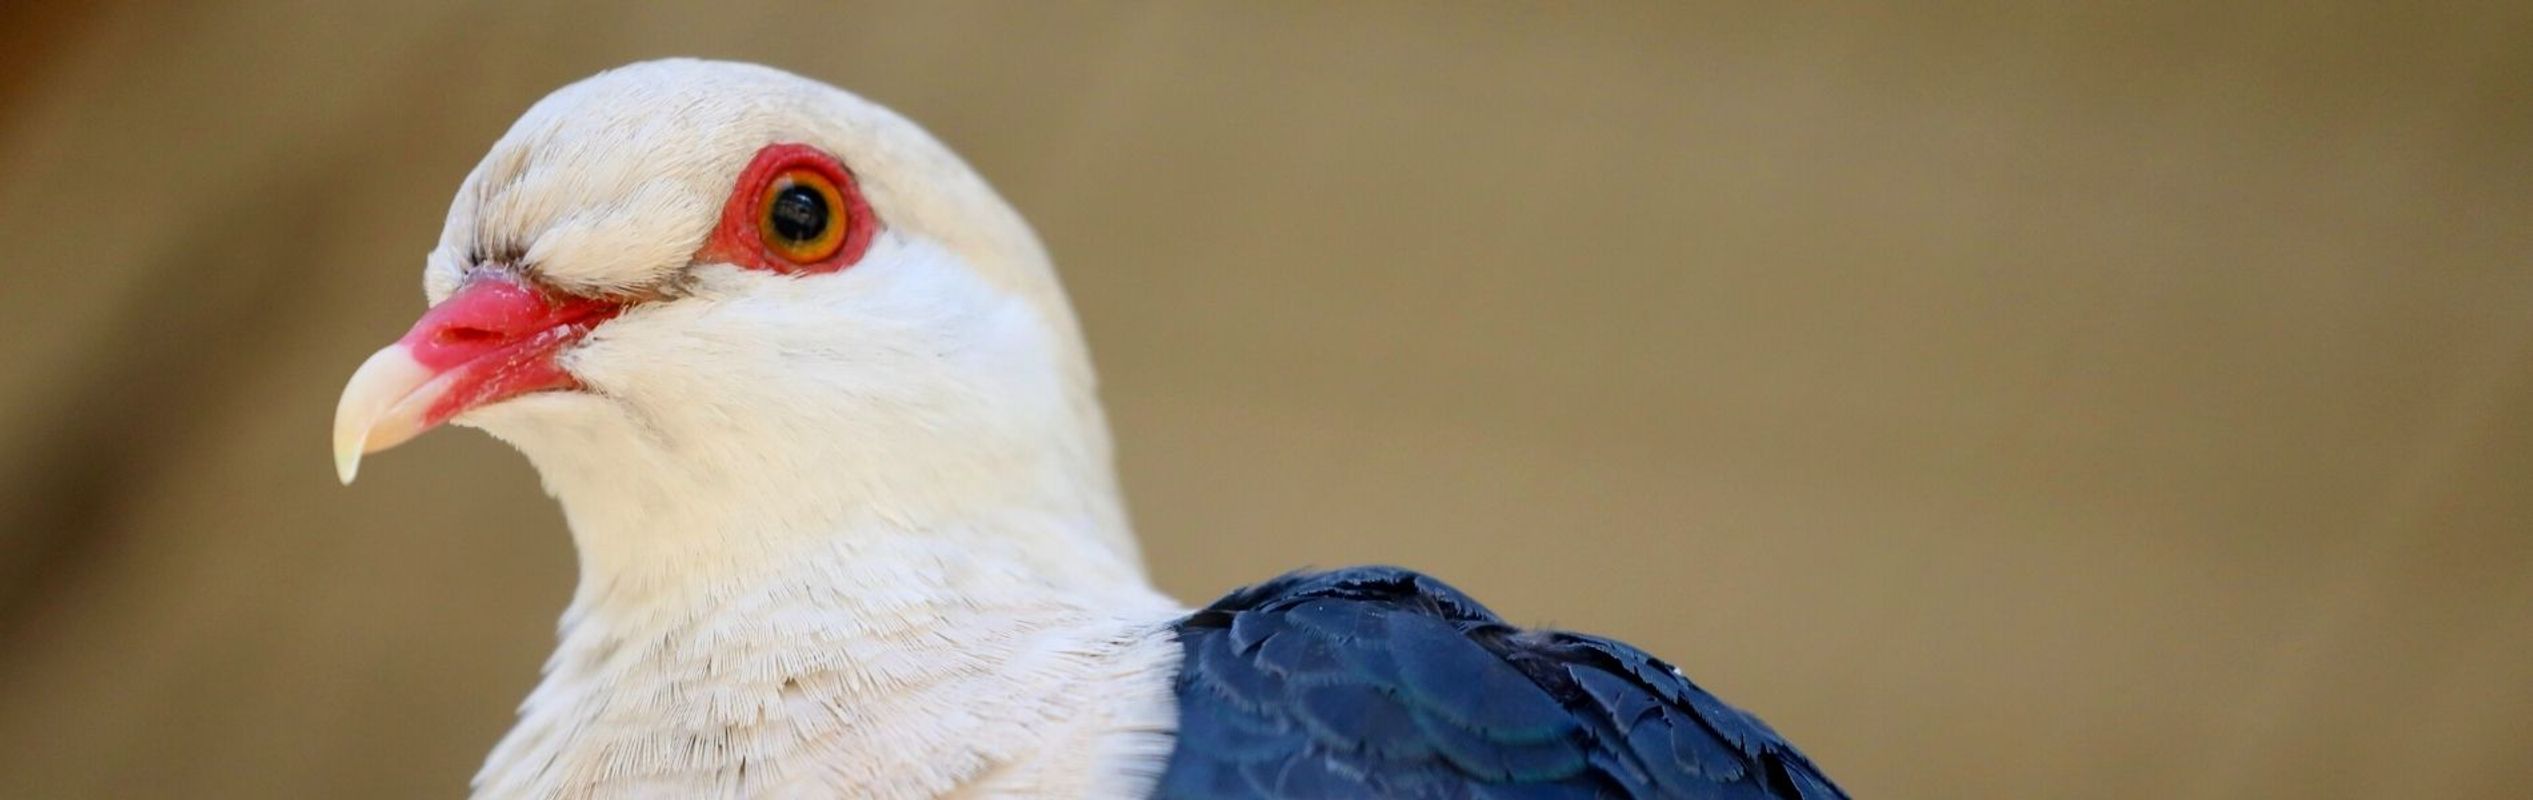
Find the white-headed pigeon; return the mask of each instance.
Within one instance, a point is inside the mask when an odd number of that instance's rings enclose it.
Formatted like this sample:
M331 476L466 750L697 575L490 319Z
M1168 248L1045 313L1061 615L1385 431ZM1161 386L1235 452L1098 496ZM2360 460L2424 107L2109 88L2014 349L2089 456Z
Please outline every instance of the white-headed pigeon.
M349 482L361 458L447 421L483 429L524 451L567 514L582 573L543 679L473 781L477 797L1843 798L1815 765L1753 716L1721 703L1664 662L1611 639L1515 627L1437 579L1385 566L1283 575L1190 611L1150 586L1122 511L1086 348L1046 254L1025 221L961 160L912 122L850 93L763 66L675 59L621 67L559 90L529 109L462 183L424 273L430 307L405 336L364 362L343 390L333 435L338 472Z

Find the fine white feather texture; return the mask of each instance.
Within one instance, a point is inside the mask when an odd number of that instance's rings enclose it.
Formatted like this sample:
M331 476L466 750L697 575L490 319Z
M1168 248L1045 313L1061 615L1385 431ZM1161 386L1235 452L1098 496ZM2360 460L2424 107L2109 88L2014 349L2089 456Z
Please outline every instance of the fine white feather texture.
M1099 797L1139 795L1158 771L1175 724L1168 683L1178 656L1166 624L1185 611L1148 586L1121 507L1087 355L1046 255L1021 218L955 156L910 122L851 94L764 67L683 60L631 65L559 90L526 113L461 187L424 282L436 302L473 269L517 269L558 287L653 297L596 330L563 360L590 391L523 396L460 417L519 447L563 506L581 559L581 578L544 680L475 780L478 797ZM764 144L814 143L848 164L884 226L861 264L835 274L793 277L692 262L743 164Z

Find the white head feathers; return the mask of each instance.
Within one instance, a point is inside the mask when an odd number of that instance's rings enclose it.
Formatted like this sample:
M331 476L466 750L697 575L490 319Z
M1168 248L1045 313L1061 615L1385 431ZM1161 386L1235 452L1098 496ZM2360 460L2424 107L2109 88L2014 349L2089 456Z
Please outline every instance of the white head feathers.
M561 358L589 391L526 395L458 417L520 447L570 515L589 579L664 582L667 565L746 560L773 539L839 537L873 524L904 530L991 526L1051 569L1140 584L1139 565L1115 495L1107 440L1083 343L1044 251L1020 216L963 162L912 122L847 92L765 66L672 59L624 66L561 89L536 104L494 147L459 190L424 282L435 303L457 288L467 271L498 263L565 291L646 296ZM852 172L880 225L866 256L840 273L793 276L696 261L742 169L763 146L790 142L823 148ZM1006 519L967 519L982 509Z

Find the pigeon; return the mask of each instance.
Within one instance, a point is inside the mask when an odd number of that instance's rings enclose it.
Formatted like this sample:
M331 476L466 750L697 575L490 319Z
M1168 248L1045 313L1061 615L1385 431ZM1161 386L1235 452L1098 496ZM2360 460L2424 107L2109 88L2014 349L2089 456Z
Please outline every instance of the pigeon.
M564 512L581 571L542 678L470 784L480 798L1594 798L1845 798L1816 765L1756 717L1718 700L1667 663L1610 638L1516 627L1441 580L1393 566L1287 573L1189 609L1150 584L1123 508L1089 354L1048 255L1025 220L959 157L910 120L847 91L766 66L675 58L621 66L559 89L530 107L461 183L423 273L428 307L407 333L359 365L341 394L332 436L338 477L351 483L362 458L446 423L482 429L524 453Z

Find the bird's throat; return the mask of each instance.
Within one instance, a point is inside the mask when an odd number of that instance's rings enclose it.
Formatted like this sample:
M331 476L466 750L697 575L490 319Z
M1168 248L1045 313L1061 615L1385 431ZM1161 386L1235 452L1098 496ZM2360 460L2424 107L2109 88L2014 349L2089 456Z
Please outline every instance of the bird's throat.
M836 561L879 563L884 557L921 558L923 546L956 547L954 559L1072 593L1149 592L1106 463L1072 464L1074 447L979 453L957 458L883 460L834 440L804 439L728 426L702 428L691 420L663 420L613 398L591 394L559 393L518 398L461 419L516 445L531 461L563 508L581 563L581 606L649 598L671 604L703 601L797 564ZM910 586L867 585L876 594L905 593ZM909 442L890 449L915 449L927 443Z

